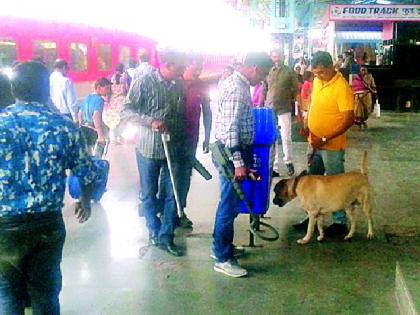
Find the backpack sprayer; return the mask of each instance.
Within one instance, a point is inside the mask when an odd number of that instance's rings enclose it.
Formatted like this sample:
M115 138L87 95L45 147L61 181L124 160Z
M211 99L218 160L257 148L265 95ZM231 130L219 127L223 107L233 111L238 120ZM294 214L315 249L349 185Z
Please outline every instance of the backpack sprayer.
M275 241L279 238L279 234L277 230L272 226L260 220L260 216L256 215L252 210L252 206L247 199L243 190L240 183L234 180L234 167L231 161L231 154L230 150L223 145L219 140L210 146L210 150L212 151L213 157L218 164L223 175L231 181L235 191L239 198L243 203L246 209L250 216L250 232L257 237L263 240L268 241ZM259 181L262 179L258 174L250 172L247 176L252 180ZM260 230L260 226L264 226L273 234L268 236Z

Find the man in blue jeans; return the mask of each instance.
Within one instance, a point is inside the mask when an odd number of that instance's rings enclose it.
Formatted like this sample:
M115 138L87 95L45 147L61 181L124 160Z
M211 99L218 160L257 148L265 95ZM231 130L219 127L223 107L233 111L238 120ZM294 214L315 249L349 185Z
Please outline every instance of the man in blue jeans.
M47 106L49 95L49 72L45 66L37 62L25 62L14 67L11 81L12 93L16 102L2 111L0 115L0 300L0 314L23 314L27 298L29 295L33 314L60 314L59 295L62 285L62 279L60 267L64 242L66 233L61 211L65 189L66 177L65 171L69 170L81 180L82 188L81 201L77 204L75 213L81 223L86 221L90 216L90 184L95 180L95 172L84 142L75 124L67 117L50 111Z
M175 256L179 256L183 254L179 247L174 244L174 234L177 216L173 189L170 179L166 158L162 143L161 135L166 132L170 134L169 149L173 164L176 168L177 161L185 155L185 96L183 88L178 79L183 73L185 66L185 57L183 53L170 50L160 51L160 67L142 76L133 82L128 95L129 102L126 106L127 114L130 119L136 121L139 127L139 137L136 152L137 161L140 178L140 210L144 214L149 232L149 240L152 245L157 246ZM157 196L159 185L164 185L165 195L163 210L163 215L159 218L157 214L160 208ZM159 177L163 178L159 184Z
M216 139L231 152L234 171L234 180L241 181L245 179L250 165L248 157L253 155L250 152L254 136L254 124L252 108L252 101L250 91L250 85L254 86L266 78L272 66L272 61L267 53L248 53L243 64L219 85L219 98L216 117ZM247 275L247 270L239 266L234 256L233 238L234 234L234 221L239 213L239 199L230 180L224 176L217 161L213 159L215 166L219 169L220 185L220 200L216 213L213 236L213 250L216 260L214 270L232 277L242 277Z
M332 58L328 52L320 51L314 54L312 61L312 71L315 75L311 105L308 118L309 136L309 142L313 151L310 158L309 174L316 175L334 175L344 173L344 156L347 143L346 132L353 124L354 100L353 93L347 82L343 77L340 72L336 72L333 66ZM344 211L338 211L333 213L333 224L325 229L326 236L339 236L347 234L346 216ZM300 223L293 225L296 230L306 230L309 221L306 219Z

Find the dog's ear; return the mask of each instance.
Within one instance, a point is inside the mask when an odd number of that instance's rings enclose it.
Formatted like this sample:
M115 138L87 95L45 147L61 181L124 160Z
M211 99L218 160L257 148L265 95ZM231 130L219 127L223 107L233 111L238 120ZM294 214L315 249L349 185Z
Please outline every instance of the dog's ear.
M307 170L304 170L298 175L299 177L308 175L308 174Z
M274 187L274 191L276 194L280 194L286 184L287 180L285 179L283 179L279 181Z

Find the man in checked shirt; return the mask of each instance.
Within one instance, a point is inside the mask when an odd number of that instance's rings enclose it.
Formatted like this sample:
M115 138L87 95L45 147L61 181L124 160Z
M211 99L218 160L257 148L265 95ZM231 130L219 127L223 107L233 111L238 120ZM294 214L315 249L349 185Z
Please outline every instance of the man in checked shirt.
M186 136L185 95L183 87L179 79L185 68L186 56L182 53L168 49L160 52L160 67L140 77L133 82L127 97L126 113L130 120L135 120L139 128L139 137L136 152L137 161L140 178L140 211L144 214L149 232L149 240L152 245L157 246L171 254L177 256L184 255L179 247L173 243L177 217L176 205L165 154L161 138L161 134L167 131L170 135L169 150L173 166L175 170L186 154ZM158 218L157 214L160 209L157 195L160 184L165 193L162 217ZM161 175L162 180L158 182Z
M254 86L266 78L272 66L272 62L269 55L262 53L248 53L245 58L244 63L219 85L219 98L216 119L216 139L231 151L235 173L234 180L241 181L245 179L250 165L252 154L251 147L254 137L254 123L252 109L252 103L250 91L250 85ZM238 265L235 259L235 250L233 245L234 227L234 221L239 212L239 198L234 190L232 182L221 173L219 164L213 159L215 166L219 169L221 198L216 213L213 237L213 252L216 259L214 270L232 277L241 277L247 274L246 270Z

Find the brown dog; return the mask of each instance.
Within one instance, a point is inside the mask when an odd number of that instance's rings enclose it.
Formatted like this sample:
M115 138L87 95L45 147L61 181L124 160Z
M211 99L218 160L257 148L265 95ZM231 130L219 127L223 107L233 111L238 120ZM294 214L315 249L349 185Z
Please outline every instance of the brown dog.
M361 162L361 168L360 172L352 172L336 175L326 176L310 175L306 175L306 171L302 172L299 176L289 179L284 179L277 183L274 188L275 196L272 202L281 207L296 197L300 198L302 208L308 213L309 219L308 228L305 237L297 241L300 244L305 244L309 242L313 234L315 223L317 223L319 233L318 242L324 239L323 223L323 214L330 213L345 209L350 222L350 230L344 239L349 240L354 234L356 226L355 218L353 213L356 205L361 205L368 221L368 229L367 238L370 239L374 236L371 212L371 201L372 189L369 183L367 173L367 153L365 150Z

